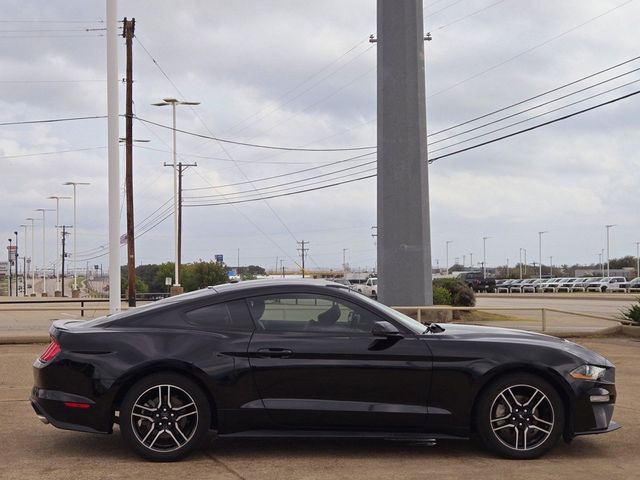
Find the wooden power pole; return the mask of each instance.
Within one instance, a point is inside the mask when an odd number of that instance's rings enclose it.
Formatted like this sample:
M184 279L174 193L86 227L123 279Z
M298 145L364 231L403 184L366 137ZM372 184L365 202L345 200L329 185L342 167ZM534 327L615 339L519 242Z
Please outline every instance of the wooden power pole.
M126 112L125 116L126 128L125 144L126 152L126 168L125 177L127 224L127 253L128 303L129 307L136 307L136 293L135 286L136 282L135 263L135 243L133 193L133 100L132 96L133 84L132 72L133 68L132 47L135 25L135 19L128 20L125 16L123 27L123 36L126 40Z

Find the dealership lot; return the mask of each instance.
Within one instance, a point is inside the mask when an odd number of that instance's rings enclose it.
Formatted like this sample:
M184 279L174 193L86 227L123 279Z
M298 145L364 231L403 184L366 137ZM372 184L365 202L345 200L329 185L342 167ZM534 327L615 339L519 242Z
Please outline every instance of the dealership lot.
M492 456L473 442L441 441L434 447L384 441L354 440L255 440L227 439L213 442L185 461L174 464L155 464L142 461L127 449L117 431L114 435L102 436L63 431L39 423L26 399L31 385L31 361L43 351L44 345L0 345L0 435L4 441L0 453L0 479L55 478L73 479L154 477L172 475L191 478L246 479L423 478L557 478L563 476L567 478L634 478L640 470L640 457L636 454L640 439L640 408L636 400L640 395L640 379L636 373L640 355L640 342L625 338L603 338L599 339L580 339L580 343L608 357L617 365L618 400L614 419L623 425L623 429L606 435L577 438L570 446L562 443L543 459L525 462L503 460Z

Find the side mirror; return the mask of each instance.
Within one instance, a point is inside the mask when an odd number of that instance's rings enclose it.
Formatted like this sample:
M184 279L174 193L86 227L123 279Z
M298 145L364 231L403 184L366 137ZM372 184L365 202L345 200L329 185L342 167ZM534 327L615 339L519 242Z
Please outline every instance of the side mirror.
M379 321L374 323L373 327L371 332L373 336L390 338L391 337L402 337L401 332L392 324L386 321Z

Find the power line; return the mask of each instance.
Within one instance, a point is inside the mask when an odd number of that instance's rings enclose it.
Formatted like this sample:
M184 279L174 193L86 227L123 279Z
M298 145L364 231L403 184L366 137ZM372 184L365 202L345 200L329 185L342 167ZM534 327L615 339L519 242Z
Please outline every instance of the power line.
M563 89L599 75L640 59L640 55L632 58L596 72L582 77L578 79L546 91L528 98L495 110L471 119L446 128L435 132L429 133L428 137L437 135L482 119L520 105Z
M469 138L432 151L432 153L450 148L454 146L468 142L512 127L561 110L609 93L624 87L640 82L640 79L638 79L590 96L585 98L542 113L507 125L482 134L474 136ZM447 138L453 138L452 136Z
M438 160L461 153L493 143L531 131L596 109L631 97L640 94L640 90L627 94L616 98L564 116L524 129L484 142L462 149L432 158L428 163L433 163ZM317 187L302 189L298 191L280 194L271 195L263 198L276 198L294 195L333 187L375 177L377 173L372 174ZM213 206L231 203L233 204L251 202L256 201L261 199L239 199L228 202L204 203L187 205L190 207Z
M462 149L433 158L429 160L429 163L433 163L438 160L460 153L493 143L527 132L567 119L607 105L612 104L639 94L640 90L638 90L633 92L579 111L527 128L484 142Z
M349 162L368 156L376 154L376 152L370 152L365 154L336 161L324 164L320 166L303 169L292 172L251 180L255 183L283 177L327 167L327 166ZM208 189L215 188L223 188L240 185L244 185L251 182L245 181L243 182L238 182L229 184L219 185L215 187L200 187L185 189L185 191L191 191Z
M265 149L289 151L310 152L332 152L353 151L374 149L377 146L348 147L342 148L310 148L288 147L268 145L250 143L235 141L188 131L176 128L175 131L179 133L206 139L213 140L218 142L256 148L261 148ZM136 116L134 118L139 121L166 129L173 130L173 127L155 122Z
M533 110L537 109L555 102L572 96L608 82L612 79L586 87L577 91L537 105L490 122L485 123L481 125L438 140L433 141L428 143L429 146L466 134L503 121ZM506 126L471 138L472 139L478 138L513 126L575 105L606 94L638 82L640 79L638 79L625 83L574 102L569 103L553 109L517 122L512 123ZM616 77L617 79L626 74ZM458 143L469 141L467 140Z
M44 152L27 154L10 155L4 156L0 156L0 159L6 159L21 158L39 156L58 154L70 153L103 149L105 149L105 146L101 146L99 147L90 147L75 149Z
M612 8L596 16L592 17L586 21L527 49L505 60L485 69L432 94L428 95L428 98L430 98L455 88L462 84L479 77L508 63L556 40L602 17L632 2L634 0L627 0L627 1Z
M52 119L40 120L23 121L11 122L6 122L0 123L0 126L20 125L29 124L34 124L53 123L71 121L85 120L98 119L102 119L107 118L105 114L101 116L72 117Z
M446 28L454 24L464 20L477 14L487 10L502 3L507 0L500 0L480 9L458 18L448 23L437 28L439 30Z

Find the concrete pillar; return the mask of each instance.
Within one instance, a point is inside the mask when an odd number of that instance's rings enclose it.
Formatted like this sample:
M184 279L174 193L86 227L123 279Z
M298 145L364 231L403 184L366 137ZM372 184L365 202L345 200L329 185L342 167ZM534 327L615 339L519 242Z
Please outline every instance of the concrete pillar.
M388 305L402 306L417 305L432 305L432 286L427 148L423 15L422 0L377 0L378 161L377 194L377 239L379 300Z

